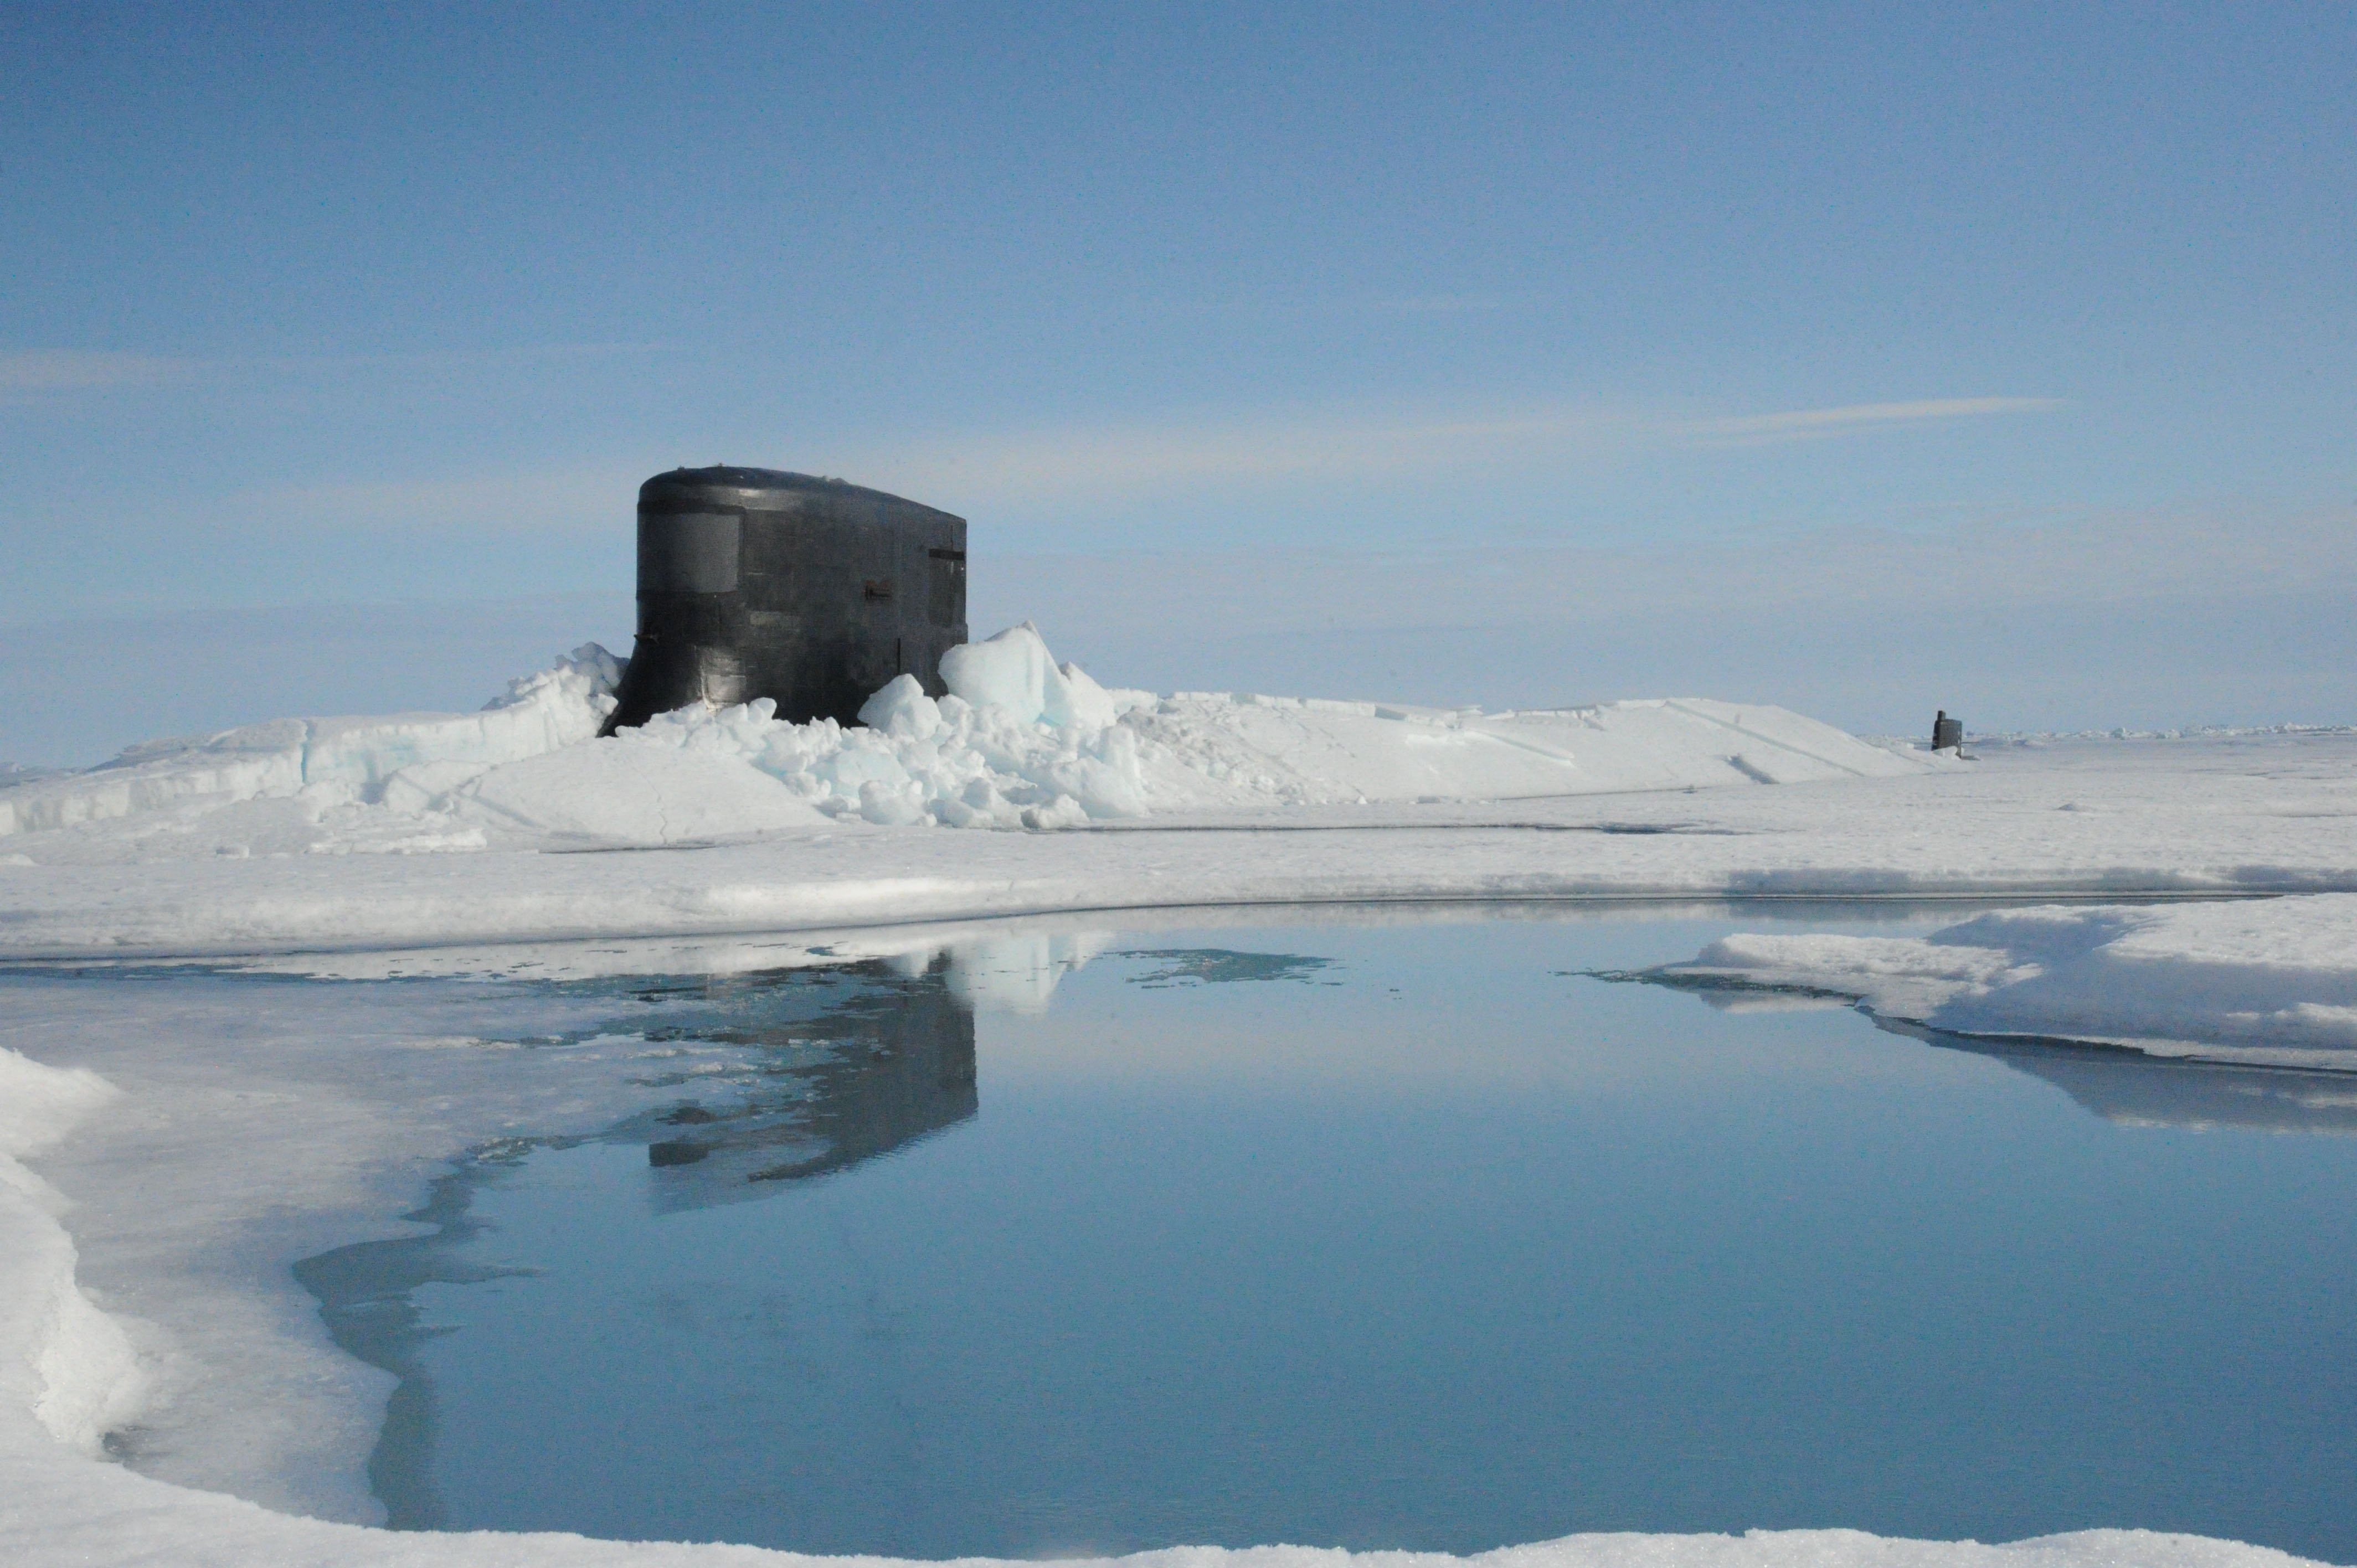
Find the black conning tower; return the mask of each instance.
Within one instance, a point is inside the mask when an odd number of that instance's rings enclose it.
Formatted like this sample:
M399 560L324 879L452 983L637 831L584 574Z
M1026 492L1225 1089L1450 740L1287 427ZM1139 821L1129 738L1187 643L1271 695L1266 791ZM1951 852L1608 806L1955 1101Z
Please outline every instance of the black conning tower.
M901 672L915 675L931 695L942 694L938 664L944 650L966 640L964 520L906 499L833 479L759 468L716 467L658 475L641 486L638 507L638 625L636 645L605 733L701 700L722 705L771 697L780 717L799 723L827 715L850 725L866 697Z

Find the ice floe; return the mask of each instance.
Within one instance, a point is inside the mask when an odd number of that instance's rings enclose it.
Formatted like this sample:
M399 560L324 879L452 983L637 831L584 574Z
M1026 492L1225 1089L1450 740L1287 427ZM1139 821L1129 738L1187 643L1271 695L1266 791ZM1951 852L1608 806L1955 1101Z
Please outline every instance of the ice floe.
M2152 907L2044 907L1983 914L1919 939L1813 934L1741 934L1719 940L1689 962L1656 972L1667 979L1812 991L1855 997L1878 1015L1967 1035L2043 1036L2133 1047L2151 1054L2306 1068L2357 1069L2357 895Z

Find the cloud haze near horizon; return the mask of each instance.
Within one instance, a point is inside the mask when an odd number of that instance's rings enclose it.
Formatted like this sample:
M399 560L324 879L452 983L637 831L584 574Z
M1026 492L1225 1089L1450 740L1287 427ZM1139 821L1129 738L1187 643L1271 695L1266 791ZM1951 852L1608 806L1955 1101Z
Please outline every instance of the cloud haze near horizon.
M1683 553L1504 545L1474 552L1241 551L978 557L970 611L976 637L1031 618L1057 650L1111 683L1523 707L1695 693L1785 705L1867 734L1915 734L1936 706L1963 714L1977 731L2357 722L2357 630L2342 609L2357 596L2357 567L2342 517L2319 511L2255 531L2216 515L2095 518L1918 531L1836 531ZM0 626L0 707L12 714L10 761L46 766L86 764L159 733L201 732L285 714L476 707L517 675L587 639L627 653L634 611L619 590L498 599L222 609ZM94 700L61 705L44 697L72 687Z

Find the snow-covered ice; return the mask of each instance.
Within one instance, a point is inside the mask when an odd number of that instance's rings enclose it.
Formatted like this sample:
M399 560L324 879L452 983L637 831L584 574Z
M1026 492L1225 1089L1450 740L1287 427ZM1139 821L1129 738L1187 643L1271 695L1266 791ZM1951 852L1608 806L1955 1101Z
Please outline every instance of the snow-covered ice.
M1254 695L1106 691L1023 627L959 652L941 701L898 682L870 703L864 727L781 724L765 705L681 713L601 742L617 665L587 647L474 714L287 721L141 748L102 768L0 784L0 959L90 961L245 955L251 963L359 973L464 972L461 946L508 943L500 969L605 962L620 973L777 963L793 931L856 949L854 928L1181 906L1510 898L2283 897L2235 903L2049 908L1975 917L1927 939L1736 937L1701 956L1710 979L1835 992L1946 1029L2086 1037L2237 1059L2340 1065L2357 1037L2357 735L2319 730L1993 746L1975 763L1874 746L1776 707L1686 699L1508 714ZM361 1527L367 1499L336 1488L369 1434L372 1372L338 1359L299 1292L256 1292L251 1280L317 1246L317 1218L364 1192L388 1210L436 1159L511 1124L600 1126L634 1108L635 1046L501 1053L483 1017L322 1020L314 1034L371 1046L328 1059L294 1028L264 1049L220 1049L234 1021L189 1007L159 1020L127 989L116 1014L20 1008L0 1043L0 1543L27 1562L773 1563L783 1555L728 1547L636 1547L551 1536L396 1536ZM1488 1555L1503 1568L1652 1563L2266 1563L2283 1553L2187 1538L2101 1531L1996 1548L1810 1531L1732 1537L1579 1537ZM276 1208L242 1251L215 1248L220 1224L141 1230L135 1204L106 1202L161 1140L208 1181L223 1214ZM967 951L964 995L1034 1006L1087 942L982 927L925 938ZM200 1363L280 1383L279 1417L247 1421L176 1368ZM156 1433L208 1431L135 1472L96 1455L134 1411ZM1175 1565L1342 1563L1350 1553L1277 1548L1147 1553ZM178 1361L138 1304L158 1280L180 1291ZM85 1046L73 1071L43 1063L65 1031Z
M1959 1033L2053 1037L2130 1046L2151 1054L2301 1068L2357 1069L2357 896L2339 895L2172 907L2045 907L1984 914L1920 939L1746 933L1716 941L1692 962L1657 972L1668 979L1824 992L1857 997L1877 1014Z
M114 761L87 771L45 774L0 791L0 834L33 833L150 815L179 806L210 807L260 799L293 799L314 804L348 799L391 799L396 804L436 799L447 784L493 767L590 740L608 712L619 666L605 650L589 644L545 671L512 682L509 692L475 714L404 714L373 718L286 719L232 730L209 737L153 742L131 748Z
M34 862L285 854L408 853L681 843L757 836L829 821L1012 829L1064 827L1184 811L1471 798L1489 799L1905 775L1929 767L1781 709L1694 701L1617 703L1554 713L1498 714L1223 693L1109 693L1072 663L1059 665L1028 623L944 657L948 694L937 702L904 675L871 697L858 727L780 722L767 698L724 710L686 708L602 742L593 737L614 704L617 661L591 644L473 714L275 721L202 739L140 746L102 768L0 789L0 833Z
M2099 897L2357 891L2357 736L2332 735L2063 745L1905 771L1760 787L1713 757L1745 743L1682 707L1630 705L1559 725L1590 774L1611 767L1621 791L1522 796L1466 787L1426 803L1404 789L1384 799L1181 807L1051 832L957 832L867 822L856 812L765 831L724 833L662 794L649 809L696 830L669 840L502 832L487 812L441 822L360 804L317 811L297 799L191 805L0 840L20 861L0 866L0 958L175 956L621 937L685 937L1161 906L1455 898L1812 897ZM1203 731L1263 740L1288 766L1330 751L1341 766L1420 768L1426 738L1446 757L1460 730L1309 709L1205 702ZM450 845L464 836L468 853L350 854L369 843ZM1415 737L1369 758L1367 732ZM1708 767L1727 788L1677 786ZM1681 762L1652 766L1647 736ZM1674 782L1648 790L1641 764ZM748 790L774 780L744 768ZM612 741L570 748L586 759Z

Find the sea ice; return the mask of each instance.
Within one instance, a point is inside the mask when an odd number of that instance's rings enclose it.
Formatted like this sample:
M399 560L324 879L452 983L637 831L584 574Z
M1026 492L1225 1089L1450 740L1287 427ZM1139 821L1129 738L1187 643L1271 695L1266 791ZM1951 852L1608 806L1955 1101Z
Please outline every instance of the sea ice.
M753 836L833 819L882 825L1049 830L1172 811L1407 800L1491 799L1904 775L1930 768L1782 710L1683 700L1505 715L1253 695L1109 692L1072 663L1059 664L1028 622L944 655L946 694L937 702L904 675L870 697L857 726L780 722L768 698L725 709L686 707L600 742L620 666L589 644L474 714L273 721L201 739L142 746L102 768L0 788L0 834L25 840L75 830L84 852L112 842L122 859L211 854L447 853L579 842L650 844Z
M1776 707L1681 699L1502 714L1263 695L1106 692L1022 627L960 652L942 700L897 682L875 696L860 727L783 724L764 704L679 713L601 742L618 665L587 647L476 714L286 721L136 749L102 768L0 784L0 958L82 960L346 950L392 973L384 948L597 938L629 969L612 938L745 949L745 963L776 961L750 934L1165 905L1487 898L2298 894L2264 904L2050 909L1977 918L1924 940L1732 939L1704 957L1717 979L1832 990L1946 1028L2095 1037L2213 1056L2340 1065L2357 1044L2357 736L2329 732L1997 747L1977 765L1877 747ZM782 1555L723 1547L626 1545L553 1536L400 1536L286 1514L92 1459L98 1437L167 1396L200 1403L88 1289L61 1217L81 1195L50 1185L78 1146L157 1134L128 1090L0 1047L0 1541L13 1560L236 1563L772 1563ZM1729 1537L1582 1537L1488 1554L1500 1568L1584 1568L1587 1564L2235 1564L2290 1562L2276 1552L2180 1537L2101 1531L1996 1548L1811 1531ZM328 1153L433 1125L426 1159L498 1103L403 1096L387 1056L373 1111L284 1073L265 1092L308 1095ZM974 1001L1032 1007L1088 948L1014 944L981 955L959 983ZM222 1421L221 1455L207 1464L287 1465L320 1427L236 1429ZM1310 1568L1350 1553L1268 1548L1147 1554L1168 1564ZM141 1073L163 1074L188 1028L185 1016L156 1044L154 1019L124 1032ZM223 1155L249 1200L282 1171L230 1142ZM330 1361L295 1362L286 1380L345 1392ZM219 1343L255 1343L224 1305ZM626 1085L594 1093L544 1101L601 1107ZM942 826L1085 831L942 832Z
M2304 1068L2357 1069L2357 895L2337 894L2288 898L2162 906L2045 907L1983 914L1921 938L1739 934L1715 942L1690 962L1656 972L1666 979L1818 991L1856 997L1877 1014L1968 1035L2044 1036L2131 1046L2152 1054Z
M264 798L309 797L314 802L381 798L385 787L404 770L438 767L477 770L590 740L611 709L620 666L603 649L590 643L546 671L511 682L508 692L474 714L407 714L373 718L286 719L228 731L210 737L153 742L128 749L113 762L82 772L47 775L0 790L0 834L33 832L135 816L186 802L227 803Z

